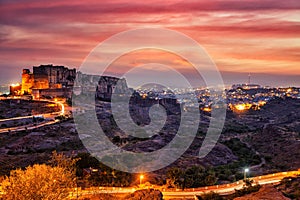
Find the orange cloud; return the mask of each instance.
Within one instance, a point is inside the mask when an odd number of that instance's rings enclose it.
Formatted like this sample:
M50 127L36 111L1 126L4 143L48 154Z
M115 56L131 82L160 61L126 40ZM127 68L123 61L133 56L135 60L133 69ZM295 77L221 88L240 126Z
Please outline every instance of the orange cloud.
M179 1L167 1L157 0L149 2L119 0L115 1L81 1L77 0L69 2L55 0L43 2L34 0L22 1L16 1L2 0L0 8L0 65L1 69L9 70L8 65L14 71L33 65L48 63L60 64L78 67L91 50L100 42L121 31L144 27L157 27L168 28L182 32L194 39L204 47L216 63L221 71L241 72L245 71L290 74L300 74L299 65L300 34L299 17L300 5L297 0L287 0L283 1L273 0L262 1L258 0L221 0L201 1L197 0ZM150 57L155 62L169 65L182 70L187 70L189 65L185 60L179 57L173 57L165 53L155 53L145 52L137 57L128 56L118 61L118 67L114 68L116 74L120 72L122 67L136 66L148 62ZM166 37L163 42L169 43L175 46L184 47L180 41L169 41ZM14 77L0 76L0 80L15 78L18 74ZM113 47L111 51L117 51L118 47ZM193 74L192 70L186 73Z

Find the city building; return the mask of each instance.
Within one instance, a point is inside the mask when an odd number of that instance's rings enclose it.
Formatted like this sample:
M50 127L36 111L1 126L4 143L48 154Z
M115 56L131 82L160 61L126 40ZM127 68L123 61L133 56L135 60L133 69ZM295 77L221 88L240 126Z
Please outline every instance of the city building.
M261 88L261 86L257 84L234 84L233 86L232 84L232 89L236 89L234 90L239 89L248 90L253 89L257 89Z

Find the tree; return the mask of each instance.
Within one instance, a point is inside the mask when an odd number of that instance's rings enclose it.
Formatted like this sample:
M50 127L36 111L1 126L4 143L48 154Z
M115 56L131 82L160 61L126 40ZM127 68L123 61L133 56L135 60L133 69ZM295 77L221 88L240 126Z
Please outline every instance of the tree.
M75 186L74 180L75 176L75 165L79 158L75 159L67 157L54 151L48 165L44 164L40 165L38 164L28 167L24 170L19 169L11 171L9 177L5 177L1 184L2 189L5 194L3 199L12 200L16 199L21 200L38 200L42 199L45 200L52 199L50 200L62 199L66 198L69 194L69 189Z
M72 173L67 171L65 168L57 166L53 167L43 164L36 164L28 167L24 170L19 169L11 171L9 177L7 177L2 181L1 186L4 193L3 198L7 200L16 200L14 199L23 200L52 200L65 199L69 194L70 188L74 186L73 182Z
M185 175L184 171L183 171L180 169L175 167L170 169L167 172L167 185L171 187L182 188L184 187L184 183Z
M193 166L189 168L185 171L185 187L190 188L195 188L204 186L213 185L216 181L215 173L210 169L206 169L202 166L198 165L200 166Z
M64 169L67 172L71 173L71 174L73 178L75 177L76 165L77 161L81 160L79 159L81 158L76 158L68 157L61 153L56 153L58 152L54 151L53 150L51 159L49 161L50 165L54 167L60 167Z
M131 184L132 180L132 174L112 169L98 161L96 158L87 153L80 153L74 158L79 160L76 163L76 174L84 180L86 181L86 185L99 186L128 186ZM89 176L83 177L83 169L85 168L92 168L97 169L97 173L91 173Z

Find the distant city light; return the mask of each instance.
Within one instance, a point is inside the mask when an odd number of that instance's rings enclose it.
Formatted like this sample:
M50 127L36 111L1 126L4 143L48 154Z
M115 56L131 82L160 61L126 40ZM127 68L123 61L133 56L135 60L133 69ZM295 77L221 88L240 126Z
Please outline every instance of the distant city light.
M11 84L12 87L16 87L21 85L18 83L14 84Z
M252 104L250 103L241 103L243 104L239 104L231 105L232 110L240 111L249 110L252 106Z
M268 102L264 101L259 101L258 104L259 102L259 106L263 106Z
M243 104L237 104L239 105L235 105L235 108L240 111L246 110L245 109L245 105Z
M206 112L211 112L212 109L209 107L204 107L202 110Z

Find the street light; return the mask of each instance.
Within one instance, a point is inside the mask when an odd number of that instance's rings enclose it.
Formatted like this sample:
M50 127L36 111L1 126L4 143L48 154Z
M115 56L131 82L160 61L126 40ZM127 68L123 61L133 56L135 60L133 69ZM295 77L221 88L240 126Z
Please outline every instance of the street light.
M144 175L140 175L140 186L142 183L143 178L144 180Z
M244 168L244 180L246 183L247 176L247 172L248 174L249 170L247 167L245 170Z

